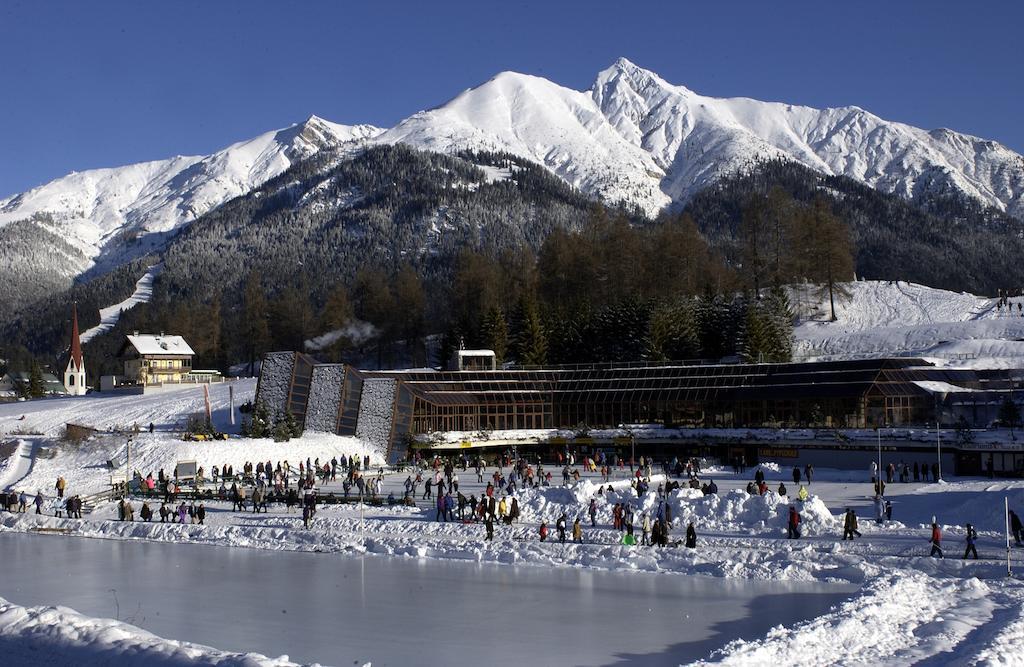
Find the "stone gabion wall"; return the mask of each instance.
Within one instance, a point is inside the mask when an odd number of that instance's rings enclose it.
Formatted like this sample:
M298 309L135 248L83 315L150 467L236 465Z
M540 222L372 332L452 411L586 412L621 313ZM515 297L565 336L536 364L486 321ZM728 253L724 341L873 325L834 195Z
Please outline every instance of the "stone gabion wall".
M356 433L357 437L366 441L383 453L387 452L389 438L391 430L393 409L396 395L397 381L391 378L367 378L363 383Z
M310 431L332 433L336 432L338 415L345 377L345 367L341 365L318 365L313 368L310 391L307 407L305 422L305 429Z
M256 402L264 405L272 419L285 410L289 393L294 359L294 352L276 352L265 354L261 368L258 391Z

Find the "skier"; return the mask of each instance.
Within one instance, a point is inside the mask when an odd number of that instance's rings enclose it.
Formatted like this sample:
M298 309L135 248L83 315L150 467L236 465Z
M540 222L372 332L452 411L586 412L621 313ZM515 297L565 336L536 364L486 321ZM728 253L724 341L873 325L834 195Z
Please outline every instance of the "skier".
M690 521L687 527L685 541L685 547L691 549L696 548L696 540L697 538L694 525L692 521Z
M930 557L944 558L944 557L941 547L941 531L937 523L933 519L931 538L929 542L932 546L930 554Z
M1024 546L1022 543L1022 534L1024 534L1024 527L1018 515L1011 509L1009 513L1011 530L1013 534L1016 546Z
M843 539L844 541L848 539L852 541L855 535L860 538L861 534L857 529L858 523L854 510L847 508L844 523L844 532Z
M973 553L974 560L978 560L978 555L976 547L977 533L972 524L968 523L966 526L966 536L965 534L966 547L963 558L965 560L967 559L969 554Z
M795 507L791 505L789 508L789 514L787 524L787 539L799 539L800 535L799 525L801 520L799 513L796 511Z

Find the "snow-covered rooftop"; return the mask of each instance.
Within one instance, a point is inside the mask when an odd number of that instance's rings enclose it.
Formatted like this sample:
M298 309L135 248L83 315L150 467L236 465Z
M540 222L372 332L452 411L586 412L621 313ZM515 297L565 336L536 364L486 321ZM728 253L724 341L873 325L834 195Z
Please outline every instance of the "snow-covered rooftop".
M195 355L194 351L181 336L173 335L133 334L127 336L128 342L142 355Z

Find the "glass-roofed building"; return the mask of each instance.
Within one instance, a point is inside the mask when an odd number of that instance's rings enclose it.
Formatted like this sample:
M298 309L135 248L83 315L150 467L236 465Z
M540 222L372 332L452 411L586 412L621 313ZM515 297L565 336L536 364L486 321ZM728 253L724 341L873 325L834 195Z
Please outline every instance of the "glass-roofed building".
M676 429L822 428L855 429L935 424L984 427L996 420L1003 400L1024 386L1024 371L941 369L922 359L886 359L780 364L612 364L520 370L408 371L364 371L338 364L324 365L301 353L270 353L265 360L256 398L273 414L289 410L309 429L367 438L386 448L392 460L406 456L409 444L442 432L521 432L523 441L538 441L537 431L611 429L627 425L653 425Z

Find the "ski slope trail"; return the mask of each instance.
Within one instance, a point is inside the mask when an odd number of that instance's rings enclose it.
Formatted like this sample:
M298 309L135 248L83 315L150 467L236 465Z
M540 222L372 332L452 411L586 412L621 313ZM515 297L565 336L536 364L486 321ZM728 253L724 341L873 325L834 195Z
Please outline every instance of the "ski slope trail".
M83 332L80 337L82 344L87 343L97 336L111 331L117 324L123 312L132 308L141 303L147 303L151 300L153 292L153 282L162 269L162 263L152 266L137 282L133 294L123 301L100 310L101 323Z
M17 449L12 455L4 468L0 469L0 489L6 489L15 485L31 473L35 463L36 455L40 446L38 440L22 440L17 441Z

